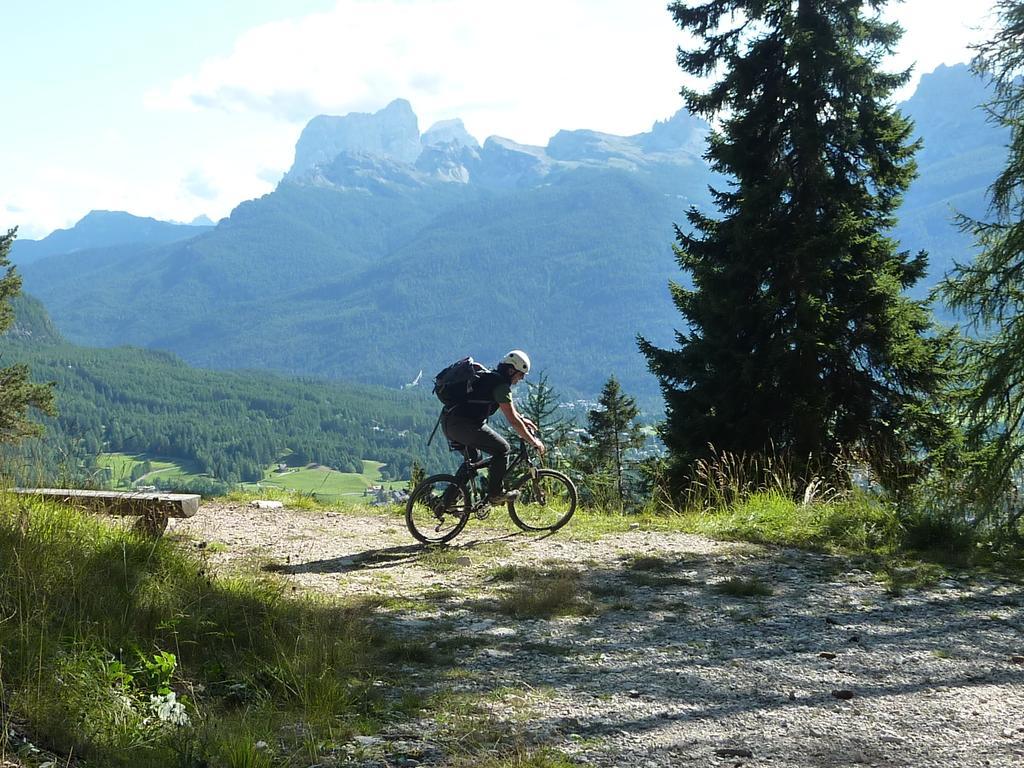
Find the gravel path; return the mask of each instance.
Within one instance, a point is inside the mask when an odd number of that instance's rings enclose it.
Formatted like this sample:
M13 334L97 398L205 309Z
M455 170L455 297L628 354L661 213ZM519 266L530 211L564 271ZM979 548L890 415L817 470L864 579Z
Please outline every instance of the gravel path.
M442 685L485 702L490 725L531 745L554 747L585 766L1024 766L1024 588L1001 578L948 579L928 588L891 597L873 575L836 558L797 551L721 543L692 535L634 530L593 541L573 539L572 526L549 538L508 533L474 520L449 551L428 553L414 545L399 517L285 509L264 510L239 505L204 505L195 518L175 522L173 530L208 548L218 568L258 559L305 589L344 595L372 595L390 599L380 613L395 631L456 649L457 671L438 683L436 672L410 667L410 678L425 690ZM342 762L367 766L443 764L453 753L442 724L424 718L391 728L380 737L361 737ZM590 606L585 614L546 620L515 619L500 610L500 601L529 573L538 583L576 573L580 599ZM722 589L729 584L768 586L769 596L730 596Z

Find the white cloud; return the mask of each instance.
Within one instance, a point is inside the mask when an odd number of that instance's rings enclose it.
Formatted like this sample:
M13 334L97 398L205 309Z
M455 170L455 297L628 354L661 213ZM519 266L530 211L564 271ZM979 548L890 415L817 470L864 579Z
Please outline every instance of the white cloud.
M588 127L622 134L647 130L654 121L669 116L682 105L678 93L682 78L675 64L675 49L682 37L662 3L632 0L521 0L514 5L476 0L436 0L430 3L401 0L340 0L333 11L256 27L239 38L229 55L204 62L198 70L149 95L150 106L265 113L298 125L319 113L344 114L353 111L376 111L398 96L410 100L421 121L421 131L437 120L459 116L480 140L496 132L523 142L544 143L557 129Z
M479 140L496 133L522 142L544 144L558 129L583 127L623 134L642 131L681 108L678 90L684 79L675 62L675 49L685 39L660 0L521 0L513 4L490 0L340 0L332 11L255 27L241 36L229 54L205 62L195 71L148 95L151 106L264 114L299 127L315 115L377 110L398 96L410 100L424 130L437 120L459 117ZM969 57L967 46L981 34L970 27L989 5L975 4L966 12L962 0L908 0L888 5L886 15L901 20L908 33L890 65L894 70L916 62L916 75ZM899 97L910 96L912 84Z

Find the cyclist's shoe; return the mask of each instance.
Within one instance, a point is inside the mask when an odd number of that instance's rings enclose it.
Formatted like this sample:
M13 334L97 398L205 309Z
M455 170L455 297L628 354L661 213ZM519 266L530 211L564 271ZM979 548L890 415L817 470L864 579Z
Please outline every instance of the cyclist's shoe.
M452 502L443 495L431 496L422 500L433 512L435 516L439 517L448 512Z
M489 496L488 499L489 504L494 505L499 505L514 501L519 495L519 491L512 490L514 491L506 491L499 494Z
M438 503L438 509L446 509L454 503L459 494L459 489L453 485L447 488L437 499Z

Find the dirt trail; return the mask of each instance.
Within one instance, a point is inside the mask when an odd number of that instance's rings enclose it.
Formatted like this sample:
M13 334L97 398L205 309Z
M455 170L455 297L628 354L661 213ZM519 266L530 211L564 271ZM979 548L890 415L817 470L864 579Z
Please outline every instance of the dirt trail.
M554 747L586 766L1024 766L1024 589L1002 579L949 579L924 590L891 597L873 575L837 558L795 551L720 543L692 535L634 530L591 541L574 539L572 527L546 539L495 529L475 520L442 556L415 546L400 517L299 510L261 510L241 505L204 505L194 519L175 522L172 531L207 547L219 568L256 557L301 588L343 595L375 595L388 599L380 615L394 630L457 648L458 674L439 682L430 669L410 671L410 679L425 691L442 684L485 700L494 726L517 732L529 743ZM587 614L540 620L513 619L499 608L516 583L494 577L499 566L517 566L525 574L578 573L578 590L591 607ZM442 765L451 753L441 725L425 718L351 745L346 765ZM770 596L730 596L722 591L729 579L733 585L767 585Z

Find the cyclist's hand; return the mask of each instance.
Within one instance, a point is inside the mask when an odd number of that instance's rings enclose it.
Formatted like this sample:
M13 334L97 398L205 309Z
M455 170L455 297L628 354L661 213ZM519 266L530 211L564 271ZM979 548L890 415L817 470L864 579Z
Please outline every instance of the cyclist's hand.
M539 438L534 438L533 442L533 446L538 453L542 455L546 452L546 448L543 442Z

